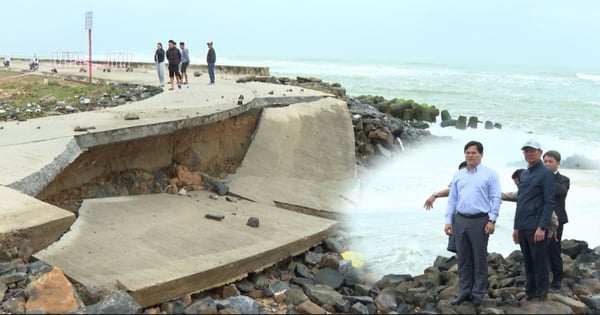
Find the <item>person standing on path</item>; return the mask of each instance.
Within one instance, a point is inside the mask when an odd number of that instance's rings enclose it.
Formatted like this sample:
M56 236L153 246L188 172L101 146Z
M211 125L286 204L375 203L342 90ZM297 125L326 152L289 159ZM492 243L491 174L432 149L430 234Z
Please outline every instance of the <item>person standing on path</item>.
M189 54L189 50L185 47L185 43L180 41L179 46L180 44L181 58L181 73L183 84L188 84L187 68L190 62Z
M489 235L493 234L495 230L495 224L498 217L501 202L501 187L498 172L481 164L484 150L483 145L476 141L470 141L464 147L464 154L467 167L457 172L452 181L446 210L444 232L448 235L454 235L456 241L457 251L458 277L458 295L449 302L453 305L458 305L468 300L472 300L474 305L479 306L487 290L488 270L487 259L488 251L487 251Z
M208 72L210 80L210 84L215 84L215 78L214 69L216 61L216 55L215 51L213 47L213 42L211 41L207 42L208 50L207 54L207 58Z
M424 204L424 208L428 211L433 208L433 204L437 198L448 197L450 190L451 182L447 187L439 191L435 192L429 197L426 200ZM451 252L456 253L456 246L455 239L453 235L448 235L448 241L447 250ZM462 161L458 166L458 171L468 166L467 165L466 161Z
M159 80L160 87L164 87L165 83L165 52L163 48L162 43L159 42L155 51L154 58L155 63L157 68L157 72Z
M561 255L561 243L564 224L568 223L568 218L565 206L567 194L570 187L570 181L569 177L562 175L558 170L561 160L561 156L559 152L554 150L550 150L543 154L543 162L545 166L553 172L555 181L554 187L555 197L555 204L554 211L558 219L558 226L556 230L556 237L549 240L548 253L550 268L553 275L553 279L550 287L555 290L559 290L561 287L561 283L563 272L563 263Z
M168 48L166 52L166 57L168 62L169 74L170 82L171 86L168 90L174 90L175 80L177 80L177 84L180 89L181 87L181 76L179 70L179 65L181 61L181 53L179 49L175 47L176 43L174 40L169 40L168 44Z
M525 160L528 164L527 168L521 175L518 187L517 202L514 221L513 240L515 244L519 244L524 258L526 278L526 301L538 300L545 301L548 293L549 281L548 259L547 252L548 242L547 231L550 227L552 212L555 204L554 175L551 170L544 166L541 158L542 154L541 145L536 140L528 140L521 148Z

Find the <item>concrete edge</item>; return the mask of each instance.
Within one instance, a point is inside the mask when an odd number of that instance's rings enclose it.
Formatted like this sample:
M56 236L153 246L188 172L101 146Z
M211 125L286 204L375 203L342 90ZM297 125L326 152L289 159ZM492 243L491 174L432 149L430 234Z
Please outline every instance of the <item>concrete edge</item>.
M58 240L68 231L76 219L75 214L69 212L65 210L66 215L63 217L55 220L49 221L37 226L24 229L24 230L30 238L33 254L47 247Z
M20 180L19 180L6 186L31 196L35 196L40 192L64 169L68 166L83 152L74 139L68 142L64 151L54 158L52 162L46 165L41 169Z
M75 138L79 146L83 149L114 143L138 139L153 136L157 136L166 135L182 129L200 126L224 120L241 114L252 109L275 105L284 106L296 103L313 101L330 96L325 95L323 96L301 96L287 97L257 98L243 105L227 110L207 115L195 117L144 125L121 128L75 135Z
M182 280L188 283L193 283L195 292L201 292L228 284L244 278L251 272L258 272L278 262L301 253L336 233L340 222L335 222L329 228L308 237L302 238L290 243L269 250L259 255L264 258L257 260L255 256L236 261L233 263L178 279L159 284L136 291L127 290L142 307L146 307L157 304L158 300L168 297L167 300L177 298L187 293L190 293L190 289L181 285Z

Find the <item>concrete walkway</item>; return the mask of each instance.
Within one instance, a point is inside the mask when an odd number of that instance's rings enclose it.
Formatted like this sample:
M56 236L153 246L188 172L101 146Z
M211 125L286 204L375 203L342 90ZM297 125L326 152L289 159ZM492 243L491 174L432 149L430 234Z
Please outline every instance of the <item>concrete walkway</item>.
M57 242L33 255L59 267L70 277L96 292L111 292L124 287L144 306L153 305L191 292L205 290L242 278L249 272L259 270L289 256L302 252L335 232L337 222L284 210L272 206L274 201L300 207L316 207L327 211L335 208L329 201L340 202L344 190L334 185L352 181L354 156L351 123L337 123L349 118L344 104L332 98L322 102L310 103L328 96L320 92L295 87L254 82L239 84L231 78L218 78L216 86L206 84L206 77L190 77L190 84L180 90L166 91L150 99L103 110L28 120L24 122L2 122L0 133L0 200L11 200L0 204L0 233L17 230L34 231L36 251L61 237ZM260 202L210 200L206 192L195 192L187 197L166 194L85 200L79 211L80 215L72 226L73 214L33 198L38 193L83 152L92 147L155 136L167 135L178 130L219 121L269 103L287 104L305 101L303 105L294 106L287 110L270 110L259 126L256 145L252 145L240 175L232 183L232 193ZM156 84L156 75L153 71L133 72L114 71L109 73L97 72L97 76L109 80ZM261 224L259 228L251 228L245 225L249 216L259 217ZM206 219L205 214L217 212L226 217L221 221ZM76 69L61 69L60 74L80 75ZM136 113L140 120L123 120L127 113ZM74 132L75 126L94 127L85 132ZM313 163L322 163L304 176L300 176ZM315 199L319 190L328 191L320 201ZM278 165L268 162L273 159L291 162ZM284 134L295 140L291 143L280 137ZM239 95L244 95L244 105L238 105ZM330 137L331 143L314 143ZM294 187L301 187L294 196Z

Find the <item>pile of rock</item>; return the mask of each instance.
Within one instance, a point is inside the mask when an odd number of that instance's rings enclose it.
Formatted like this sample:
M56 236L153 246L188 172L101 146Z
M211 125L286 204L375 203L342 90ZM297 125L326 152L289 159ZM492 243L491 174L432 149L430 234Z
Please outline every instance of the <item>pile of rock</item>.
M58 115L95 110L122 105L128 103L142 100L163 92L161 88L155 86L124 83L117 82L115 83L108 83L110 86L110 93L106 93L100 97L96 98L90 98L86 95L82 95L74 99L58 99L51 95L43 96L36 102L28 103L25 107L15 105L9 100L0 100L0 120L4 121L19 120L25 120L28 118L32 118Z
M457 291L456 258L439 257L422 275L390 274L378 279L361 266L362 262L344 258L347 248L343 237L335 236L301 254L239 281L207 292L192 294L183 298L146 309L146 314L169 310L191 314L222 313L297 313L306 314L343 313L364 314L387 313L481 313L504 314L517 313L526 314L549 313L571 314L598 313L600 309L600 282L599 278L600 248L591 251L585 242L573 240L563 240L563 256L565 260L565 276L562 290L549 294L548 301L523 303L525 274L521 251L515 251L506 258L492 252L488 258L490 269L487 297L483 299L482 306L476 307L470 302L455 307L449 302Z
M338 83L328 83L319 78L313 77L301 77L299 76L293 79L286 77L264 76L254 75L240 77L235 81L238 83L257 82L261 82L273 84L279 84L302 87L320 91L334 95L339 98L343 98L346 97L346 90Z
M387 100L380 96L361 96L354 98L346 97L346 99L354 128L356 158L359 165L370 165L380 157L391 159L397 152L401 152L413 144L420 142L431 133L427 129L430 122L434 122L439 112L436 108L418 104L411 100L406 101L399 99Z
M121 290L102 297L91 297L83 288L70 282L59 269L40 261L35 261L28 264L19 259L8 262L0 262L0 298L2 305L0 312L11 313L87 313L206 314L310 313L314 314L337 313L369 314L382 313L474 313L509 314L513 313L530 314L542 313L565 314L587 314L600 312L600 248L591 251L585 242L574 240L563 240L564 277L561 290L549 294L548 300L541 302L525 302L523 255L517 250L505 258L493 252L488 257L489 270L488 291L480 307L468 302L455 307L448 302L457 292L456 258L440 257L420 275L389 274L379 278L369 272L360 260L348 255L346 240L341 234L327 239L303 253L233 283L203 292L190 293L178 299L143 309L130 295Z

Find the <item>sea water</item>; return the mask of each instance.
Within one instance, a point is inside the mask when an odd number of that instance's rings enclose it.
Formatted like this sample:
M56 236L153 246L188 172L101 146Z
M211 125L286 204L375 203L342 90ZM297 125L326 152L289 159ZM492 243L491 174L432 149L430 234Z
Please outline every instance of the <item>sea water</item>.
M464 159L463 146L470 140L481 141L485 147L482 163L499 172L503 192L517 190L510 177L515 168L526 167L520 147L528 139L537 139L545 150L557 150L562 154L563 164L569 159L581 158L600 162L600 131L597 126L600 116L600 70L565 69L553 67L523 67L427 64L406 64L395 62L373 64L320 60L265 60L241 62L270 67L271 74L277 76L314 76L329 82L339 82L345 87L348 95L355 96L366 94L408 99L446 110L455 118L459 115L477 116L481 122L487 120L503 125L500 129L485 130L481 123L477 129L458 130L454 128L442 128L438 121L430 126L430 133L448 140L429 142L416 146L405 145L405 151L397 153L394 158L371 170L366 177L361 178L359 199L349 224L351 249L361 254L367 262L367 268L378 274L401 273L420 274L440 255L448 257L453 254L446 251L447 237L443 231L446 198L436 199L433 210L427 211L422 207L427 197L448 185L459 163ZM572 167L559 170L572 180L565 205L570 220L564 227L563 239L576 239L588 242L590 249L600 245L600 170ZM512 242L515 202L502 202L495 233L490 237L488 251L507 255L520 248Z

